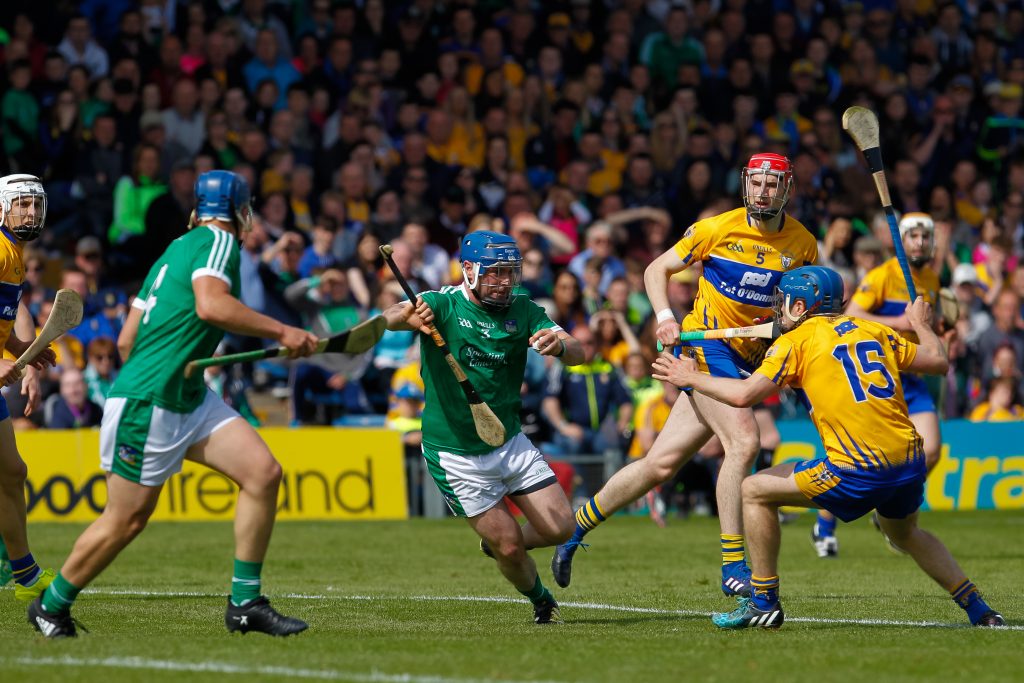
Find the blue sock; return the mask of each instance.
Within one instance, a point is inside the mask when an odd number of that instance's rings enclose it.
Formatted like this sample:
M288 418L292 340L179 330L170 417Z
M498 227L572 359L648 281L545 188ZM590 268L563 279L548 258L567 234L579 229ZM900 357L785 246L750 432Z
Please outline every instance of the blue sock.
M751 577L752 597L754 606L760 610L765 611L773 607L778 603L779 585L779 578L777 575L770 577Z
M976 624L985 613L991 610L980 594L976 586L968 579L966 579L950 592L952 598L960 607L966 611L972 624Z
M819 512L817 518L817 535L823 537L835 536L836 523L836 519L834 516L827 518L822 516L821 512Z
M15 582L19 585L27 587L33 585L40 575L41 571L32 554L30 553L24 557L17 559L11 559L10 562Z

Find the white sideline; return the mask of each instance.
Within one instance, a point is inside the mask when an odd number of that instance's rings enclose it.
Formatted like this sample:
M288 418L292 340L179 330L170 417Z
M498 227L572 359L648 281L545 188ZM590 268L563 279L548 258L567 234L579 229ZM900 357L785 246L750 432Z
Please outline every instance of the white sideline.
M506 603L527 603L526 599L504 596L465 596L416 595L412 596L392 595L354 595L335 592L334 587L328 586L325 594L290 593L280 594L276 597L300 600L406 600L422 602L442 602L446 601ZM938 628L971 628L966 621L953 623L926 621L913 621L882 619L846 619L788 616L784 619L789 623L807 623L829 625L851 625ZM644 614L710 618L710 613L697 610L666 609L585 602L559 601L560 606L565 607ZM184 591L156 591L100 589L86 589L83 593L109 596L222 598L224 594ZM1024 631L1024 625L1009 625L996 630L1005 631Z
M461 678L430 675L404 674L388 674L376 671L363 673L327 669L323 670L305 669L277 666L248 666L210 662L191 662L130 657L84 658L66 656L62 657L38 657L0 658L0 663L21 665L34 668L41 667L83 667L200 673L213 673L249 676L258 675L293 678L352 681L358 683L492 683L493 679ZM502 679L503 683L559 683L555 681L506 681Z

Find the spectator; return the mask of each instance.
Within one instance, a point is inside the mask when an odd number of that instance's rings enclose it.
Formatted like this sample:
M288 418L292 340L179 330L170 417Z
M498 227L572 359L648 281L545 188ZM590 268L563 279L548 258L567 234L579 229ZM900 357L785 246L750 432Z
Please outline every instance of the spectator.
M130 239L143 237L146 230L145 218L150 204L159 196L166 193L168 187L160 181L160 150L151 145L142 144L135 148L131 175L123 176L117 183L114 189L114 202L113 219L108 232L108 238L111 244L124 244Z
M300 277L306 278L311 277L314 271L321 271L336 267L338 262L332 250L332 246L334 242L337 229L332 219L325 217L317 221L312 229L311 244L305 250L298 264L298 270Z
M197 86L191 79L182 78L173 85L171 106L160 112L168 141L182 146L189 154L194 155L202 148L205 138L205 117L199 106Z
M559 454L572 455L622 449L622 438L631 422L634 406L617 370L609 363L598 356L595 337L588 327L580 325L573 331L573 335L583 347L586 361L572 370L553 365L543 404L543 412L555 431L554 444Z
M973 422L1003 422L1024 420L1024 406L1020 406L1020 396L1017 382L1012 378L994 378L989 383L988 390L985 400L978 404L968 418Z
M355 356L346 354L323 354L293 364L290 379L292 418L297 424L310 424L317 420L315 416L317 396L324 394L333 395L345 414L362 414L370 412L370 406L360 381L372 358L372 351ZM346 276L341 270L329 269L319 275L300 280L289 286L284 296L292 307L302 313L306 327L320 338L332 336L352 327L363 317L351 298Z
M586 244L587 248L572 258L568 265L568 270L579 278L582 286L585 265L595 258L600 259L600 282L597 289L603 297L606 293L609 285L615 278L624 278L626 274L624 263L614 255L613 236L611 226L605 222L596 222L587 231Z
M301 75L291 63L282 55L275 30L271 28L263 28L258 31L255 42L254 58L245 65L243 72L249 92L254 93L261 82L270 79L277 85L279 96L275 104L276 109L283 109L287 102L287 94L289 86L301 79Z
M89 400L103 409L110 390L118 373L117 366L119 358L114 340L107 337L97 337L89 343L86 354L87 362L83 375L87 387Z
M77 369L65 369L61 375L59 393L48 398L44 407L44 422L47 429L73 429L99 426L102 418L102 408L89 398L83 373Z
M91 26L88 19L83 14L76 14L69 19L63 39L57 48L69 66L82 65L88 69L91 78L101 78L107 75L109 67L108 53L93 39Z
M30 168L38 163L34 157L38 146L37 136L40 120L40 110L36 98L27 90L32 79L30 62L25 59L20 59L8 64L8 87L0 102L0 127L4 131L3 140L4 151L15 167Z
M980 370L977 376L984 381L993 377L993 363L996 352L1002 346L1011 346L1017 358L1024 358L1024 332L1020 319L1021 302L1016 293L1007 289L999 293L992 306L993 324L978 337L975 352L977 366Z
M189 227L189 221L194 201L194 185L197 174L193 163L185 158L176 162L172 167L169 179L168 191L153 199L145 215L144 239L140 247L139 258L147 269L174 239L184 234Z

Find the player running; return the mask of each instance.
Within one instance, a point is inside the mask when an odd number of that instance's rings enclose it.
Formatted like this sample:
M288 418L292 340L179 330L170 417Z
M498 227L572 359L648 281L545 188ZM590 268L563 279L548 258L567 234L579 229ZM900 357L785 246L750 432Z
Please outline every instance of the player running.
M509 440L496 449L478 438L469 405L442 353L427 336L421 337L422 374L426 391L422 425L422 451L431 475L455 515L465 518L480 537L482 552L495 559L502 574L533 603L535 624L562 622L556 600L542 583L528 549L553 545L565 541L572 532L572 513L568 500L543 456L520 429L520 389L530 346L542 355L559 358L565 365L578 365L585 359L582 347L517 288L521 280L522 256L513 238L491 231L476 231L463 238L460 255L464 284L422 293L414 307L409 301L396 304L384 312L390 330L417 329L428 334L427 325L432 321L458 359L475 388L505 427ZM521 528L502 499L509 495L529 521Z
M846 313L857 318L883 324L901 333L914 343L918 340L904 311L910 299L905 279L897 258L893 257L881 265L868 272L846 307ZM916 291L933 307L938 303L939 277L929 266L934 254L934 221L927 213L906 213L899 222L899 231L909 264ZM931 471L939 460L942 442L937 411L924 379L914 374L901 372L901 382L911 421L923 440L927 472ZM816 522L812 528L811 539L819 557L835 557L838 553L835 516L826 510L820 510ZM893 550L903 552L891 539L885 538Z
M740 175L745 206L695 223L677 244L655 260L645 271L646 291L658 318L657 339L667 347L678 343L680 328L667 301L668 277L700 261L704 266L692 312L682 322L683 331L749 326L757 319L770 316L774 288L785 271L817 261L817 242L809 231L783 211L794 186L790 160L777 154L763 153L753 155ZM751 471L760 447L758 427L752 409L731 407L706 396L688 393L675 402L667 423L645 457L619 470L602 489L576 512L576 529L571 539L556 549L551 566L556 581L562 588L570 584L572 559L586 534L612 514L668 480L716 433L725 448L717 483L717 495L721 529L721 587L726 596L750 594L750 571L745 561L740 489L743 480ZM761 339L732 339L685 342L683 351L697 362L700 371L712 376L738 378L753 371L769 344Z
M921 437L909 419L900 370L941 375L949 368L945 349L931 327L931 306L920 297L905 309L906 320L921 341L915 345L887 326L842 314L843 283L839 275L826 267L803 267L783 276L776 292L777 317L784 332L768 351L761 366L745 380L711 377L699 372L695 361L664 354L655 362L654 378L688 387L732 406L750 406L790 385L806 403L825 448L825 458L775 466L749 477L742 485L744 521L752 560L752 597L741 599L734 612L713 614L713 623L722 628L736 629L751 626L778 628L785 619L780 601L777 563L780 541L779 506L823 507L844 521L853 521L876 508L883 531L905 549L929 576L949 591L955 602L965 610L973 626L1002 626L1004 618L989 607L940 540L917 526L918 508L922 504L927 470Z
M250 191L245 179L233 173L217 170L202 174L195 183L195 206L187 233L173 242L151 268L117 343L126 361L105 405L100 437L101 466L107 473L108 502L101 516L82 533L57 577L43 595L29 606L28 621L47 637L74 637L77 630L69 612L78 594L142 531L156 506L164 482L181 468L185 458L224 474L239 486L235 525L235 557L231 591L225 615L227 630L284 636L306 630L306 622L279 614L261 594L260 576L275 517L282 470L264 442L248 422L206 387L200 372L186 379L183 372L187 362L212 355L226 331L278 340L295 358L314 352L316 336L253 311L240 302L239 241L251 225Z
M35 338L33 319L21 300L25 271L22 255L23 243L37 239L45 224L47 197L40 180L32 175L17 174L0 177L0 318L0 345L16 357L20 356ZM56 576L52 569L41 570L29 549L27 534L25 488L27 468L18 451L11 419L6 400L0 395L0 587L14 578L16 600L30 602L39 596ZM27 366L22 383L22 392L28 399L24 413L28 417L39 404L40 394L36 370L55 363L55 354L48 348L37 359L32 368ZM23 377L12 360L0 359L0 386L10 386Z

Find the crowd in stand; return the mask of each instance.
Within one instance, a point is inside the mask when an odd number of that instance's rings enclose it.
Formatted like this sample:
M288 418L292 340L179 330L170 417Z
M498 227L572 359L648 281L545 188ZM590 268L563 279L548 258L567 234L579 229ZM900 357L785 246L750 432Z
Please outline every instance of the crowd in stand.
M786 153L794 164L795 190L786 210L818 235L823 262L839 270L851 288L893 248L873 184L839 119L845 107L858 103L878 112L894 204L900 212L926 211L936 219L936 268L962 305L951 370L943 388L945 417L1022 420L1024 258L1024 6L1019 2L772 0L594 0L548 1L129 0L35 3L14 0L0 6L2 169L41 176L50 198L45 234L26 248L26 300L42 325L56 287L74 288L87 298L86 321L57 344L60 362L49 383L46 409L17 426L95 426L119 361L114 343L128 305L157 254L187 229L195 174L218 167L241 173L253 187L257 220L242 244L242 297L249 306L322 335L335 333L403 298L377 253L380 243L392 243L396 262L421 290L461 281L457 249L465 232L485 228L509 232L522 247L525 290L587 348L588 363L577 372L546 366L534 353L523 390L527 433L568 453L627 445L635 405L662 395L647 375L655 351L642 271L699 217L739 206L739 168L755 150ZM246 391L275 389L290 397L290 418L299 425L385 414L416 445L416 404L422 397L413 332L388 333L374 351L361 357L319 356L289 366L263 365L210 373L209 382L244 410ZM678 319L692 306L697 273L691 269L672 281L669 294ZM13 415L21 415L16 387L6 395ZM255 340L229 339L229 349L249 349Z

